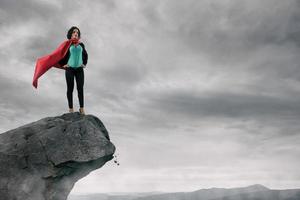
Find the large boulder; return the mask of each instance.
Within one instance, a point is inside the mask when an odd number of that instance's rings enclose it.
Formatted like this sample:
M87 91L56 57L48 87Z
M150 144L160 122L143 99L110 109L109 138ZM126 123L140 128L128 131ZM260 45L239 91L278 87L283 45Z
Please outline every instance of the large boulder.
M68 195L76 182L94 170L101 167L108 161L112 159L115 151L115 147L110 141L108 132L102 122L96 117L92 115L82 115L78 112L52 117L47 117L1 134L0 135L0 200L66 200Z

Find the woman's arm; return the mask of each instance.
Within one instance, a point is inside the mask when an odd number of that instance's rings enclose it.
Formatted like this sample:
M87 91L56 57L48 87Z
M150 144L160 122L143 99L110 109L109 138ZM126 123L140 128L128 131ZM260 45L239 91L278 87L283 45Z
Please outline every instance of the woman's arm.
M83 49L82 53L83 65L85 65L85 67L88 61L88 54L83 43L80 43L80 45L81 45Z
M70 55L69 50L68 50L64 58L59 61L59 64L62 66L66 65L68 62L69 57Z

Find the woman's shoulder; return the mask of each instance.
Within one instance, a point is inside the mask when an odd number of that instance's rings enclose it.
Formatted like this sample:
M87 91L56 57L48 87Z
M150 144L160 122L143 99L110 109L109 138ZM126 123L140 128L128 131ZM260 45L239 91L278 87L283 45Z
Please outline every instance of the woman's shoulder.
M85 53L86 51L86 50L85 46L81 41L79 44L82 48Z

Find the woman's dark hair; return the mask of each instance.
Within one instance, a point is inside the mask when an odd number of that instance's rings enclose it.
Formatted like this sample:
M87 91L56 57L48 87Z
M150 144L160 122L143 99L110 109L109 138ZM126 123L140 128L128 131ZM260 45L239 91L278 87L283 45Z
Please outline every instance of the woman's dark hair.
M68 30L67 34L67 38L70 39L71 39L72 34L74 29L77 29L78 31L78 37L80 38L81 33L80 35L80 29L78 27L74 26L73 26Z

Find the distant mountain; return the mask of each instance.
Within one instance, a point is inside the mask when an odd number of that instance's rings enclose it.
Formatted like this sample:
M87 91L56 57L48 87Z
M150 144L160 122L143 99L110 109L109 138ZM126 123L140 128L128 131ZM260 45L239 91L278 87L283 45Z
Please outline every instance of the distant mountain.
M249 193L243 193L230 196L220 197L221 198L209 199L212 200L300 200L300 189L296 189L292 190L276 190L264 191Z
M93 195L88 195L83 198L76 198L80 196L72 196L67 200L300 200L300 189L278 190L273 190L261 185L256 184L247 187L233 188L227 189L223 188L219 188L201 189L196 191L190 192L162 193L164 194L149 194L139 195L135 194L125 195L102 195L97 196Z
M67 199L68 200L108 200L108 195L104 194L89 194L87 195L69 195Z
M149 196L157 194L162 194L162 192L144 192L142 193L110 193L106 194L100 193L84 195L70 195L68 198L68 200L131 200L136 199L140 197Z
M251 193L261 191L269 191L270 189L264 186L260 185L252 185L250 186L241 188L237 188L229 189L219 188L203 189L192 192L187 192L167 193L159 195L145 196L147 197L138 198L135 200L207 200L221 198L228 196L232 196L244 193Z

